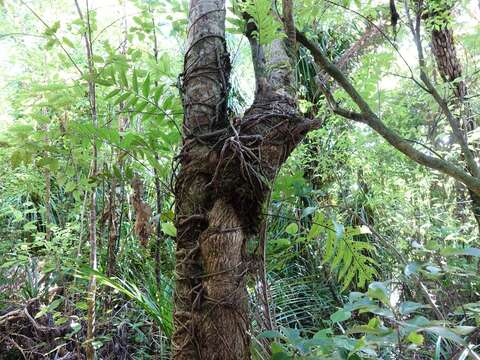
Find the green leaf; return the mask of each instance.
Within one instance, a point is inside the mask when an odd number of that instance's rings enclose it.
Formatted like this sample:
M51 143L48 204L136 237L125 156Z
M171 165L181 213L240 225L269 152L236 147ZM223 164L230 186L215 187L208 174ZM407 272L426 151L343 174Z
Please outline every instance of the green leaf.
M113 81L100 78L96 78L95 81L95 83L101 85L106 86L110 86L114 85L114 83Z
M161 228L164 233L170 236L175 237L176 237L177 233L175 226L172 223L168 222L166 223L161 223Z
M321 213L317 213L314 217L312 226L308 234L308 239L315 239L321 234L325 231L325 227L326 227L324 223L325 222L324 215Z
M67 192L73 192L71 191L75 190L76 186L75 182L69 181L65 186L64 191Z
M285 247L289 247L291 244L290 240L285 238L277 238L279 239L270 240L269 243L270 245L283 248Z
M50 312L56 309L63 301L63 300L64 299L60 298L56 300L55 300L47 306L43 308L35 315L35 319L37 319L44 315L48 312Z
M416 332L412 332L407 336L407 340L416 345L422 345L424 341L424 339L423 335L419 334Z
M455 256L462 255L469 256L480 257L480 249L471 247L469 248L460 249L458 248L449 247L442 249L440 252L442 256Z
M133 70L132 81L132 87L135 93L138 93L138 83L137 70L135 69Z
M147 75L143 83L142 88L142 92L144 96L144 97L148 97L150 89L150 74L147 74Z
M75 47L71 40L70 41L67 37L63 37L62 40L64 44L71 48L74 48Z
M438 267L433 265L428 265L430 266L426 266L426 271L427 269L429 273L433 275L438 275L440 274L442 270Z
M269 44L274 40L286 35L278 31L283 26L272 14L271 4L270 0L246 0L238 3L241 11L248 13L251 17L250 22L255 23L256 29L252 33L257 39L260 45L265 45Z
M71 325L70 325L73 331L73 333L71 335L78 333L81 329L81 324L76 322L72 322Z
M138 101L139 100L137 96L132 96L128 102L127 103L125 107L127 108L131 108L131 107L135 106L135 105Z
M284 335L288 340L289 342L293 343L300 339L300 330L293 328L285 327L281 327L281 330Z
M399 311L401 315L407 315L419 309L425 308L429 308L429 306L427 305L422 304L414 302L408 301L404 301L406 302L402 302L399 307Z
M139 102L138 102L135 108L135 111L138 113L140 113L147 107L148 103L147 101L141 101Z
M128 88L128 82L126 74L126 69L123 67L119 67L118 70L119 77L121 85L122 85L126 88Z
M47 28L44 32L45 35L47 36L51 36L53 35L59 30L60 26L60 21L56 21L53 25Z
M308 216L314 213L318 209L315 207L307 207L302 210L302 213L301 217L303 218Z
M100 56L98 55L94 55L93 54L92 59L95 63L104 63L104 59Z
M105 96L105 99L109 99L113 97L119 93L120 91L120 89L115 89L109 93Z
M154 95L154 99L153 99L155 104L158 104L160 98L164 91L164 90L163 86L158 86L160 87L156 88Z
M113 82L116 83L115 69L114 66L110 66L106 68L106 71L107 73L110 77Z
M330 320L333 322L342 322L351 318L351 312L343 309L341 309L330 315Z
M345 235L345 228L343 224L341 224L334 222L335 230L336 235L337 239L343 239Z
M465 336L471 333L477 329L477 327L473 326L457 326L451 329L451 330L458 335L463 336Z
M59 162L57 159L48 157L44 157L46 158L42 158L36 162L37 166L40 167L45 167L53 171L57 170L59 167Z
M271 360L291 360L292 358L279 344L273 343L271 347L272 347L272 355Z
M320 330L314 334L313 338L316 339L322 339L331 337L332 333L333 335L333 330L330 328L326 328L321 330Z
M83 301L81 301L79 302L74 306L78 309L81 310L86 310L88 309L88 305L87 302Z
M445 327L437 326L433 326L429 327L426 327L418 331L423 330L437 335L455 342L462 345L466 346L466 343L461 337L451 330Z
M414 274L418 273L418 269L419 271L421 267L416 263L414 262L410 262L412 263L409 263L405 266L404 273L407 277L409 277L413 274Z
M98 340L94 340L93 342L92 340L92 345L96 351L97 350L100 349L103 345L104 343L103 342Z
M292 235L297 233L299 229L298 225L295 223L291 223L286 227L285 232Z
M374 282L369 285L367 294L370 298L379 300L383 303L385 304L389 304L389 301L390 293L388 289L385 284L386 283L378 282Z
M119 104L123 102L129 98L131 94L127 92L128 93L125 93L118 97L114 102L115 105Z

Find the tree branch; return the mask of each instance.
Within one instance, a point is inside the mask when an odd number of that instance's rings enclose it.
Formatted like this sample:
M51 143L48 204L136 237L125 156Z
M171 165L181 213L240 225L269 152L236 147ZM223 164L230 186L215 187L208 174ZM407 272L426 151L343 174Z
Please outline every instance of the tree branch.
M76 69L79 72L80 76L83 76L83 73L70 54L66 49L56 34L52 35L59 45L62 50ZM48 30L50 27L33 9L26 3L22 0L21 1L21 3L39 20Z
M480 177L480 170L475 160L473 153L469 147L466 135L461 129L458 119L454 116L449 107L447 102L440 94L431 81L426 72L426 65L421 40L421 2L419 3L415 18L415 23L414 23L410 14L408 2L404 1L405 10L407 15L408 22L408 26L413 36L417 51L419 65L420 77L426 88L439 106L442 112L446 117L452 130L455 139L461 150L467 164L467 168L472 175L476 177Z
M336 112L345 117L366 124L382 136L385 140L412 160L420 164L448 175L463 183L470 189L480 195L480 179L472 176L459 167L451 163L444 160L429 156L414 148L411 144L385 125L371 109L367 102L362 97L343 73L332 63L328 59L319 47L308 39L303 33L297 31L297 40L310 51L316 63L322 68L335 80L336 80L360 109L360 113L345 111L337 108Z
M292 55L296 53L296 31L294 22L293 11L293 0L282 0L283 16L283 21L285 32L287 36L286 42L287 46Z

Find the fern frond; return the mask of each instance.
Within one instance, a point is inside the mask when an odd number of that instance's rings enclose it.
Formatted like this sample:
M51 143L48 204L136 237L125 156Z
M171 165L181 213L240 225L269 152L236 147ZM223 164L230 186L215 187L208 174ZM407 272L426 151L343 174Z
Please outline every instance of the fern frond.
M376 249L371 243L355 239L354 237L365 233L366 229L362 227L346 227L337 223L333 220L326 220L323 214L317 213L314 218L314 223L308 235L309 239L319 238L320 235L324 234L325 241L324 246L323 263L328 264L332 272L336 273L337 279L343 283L342 291L346 289L356 277L358 287L363 288L366 284L374 279L378 274L376 267L379 265L368 254L376 253Z
M257 39L260 45L267 45L284 35L284 34L278 31L282 26L280 22L272 16L271 4L271 0L248 0L244 1L239 1L237 4L242 13L248 13L251 17L249 21L254 22L256 26L256 30L252 33Z

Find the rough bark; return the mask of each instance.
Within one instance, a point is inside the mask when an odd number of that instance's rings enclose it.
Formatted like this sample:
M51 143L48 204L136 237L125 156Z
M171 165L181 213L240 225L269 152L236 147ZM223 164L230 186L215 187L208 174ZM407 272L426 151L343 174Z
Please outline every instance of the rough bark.
M145 248L148 246L149 239L152 232L152 227L151 220L152 210L150 206L144 201L144 186L142 180L136 175L131 182L133 193L131 199L132 204L135 210L135 219L134 232L139 239L141 246Z
M431 37L431 43L433 52L440 75L445 82L453 82L462 76L462 67L457 55L453 35L453 31L447 27L443 27L445 28L432 30ZM467 88L464 80L460 80L454 84L454 92L456 97L463 100L467 92Z
M293 0L282 0L283 16L283 20L285 32L287 36L286 45L289 52L293 55L296 53L296 32L293 15Z
M462 78L462 66L457 55L453 34L453 30L446 25L440 29L434 29L431 33L431 41L432 49L440 75L445 82L452 83L453 90L455 97L455 102L453 106L460 110L462 121L462 129L465 134L473 130L477 127L471 110L466 98L468 90L466 83ZM470 190L468 191L471 202L472 211L478 227L480 230L480 197L474 192ZM458 207L463 208L463 201L464 195L461 193L465 190L463 186L457 186L457 194ZM472 172L472 169L469 169L467 164L467 170Z
M226 103L229 86L230 63L225 43L225 1L191 0L187 49L185 57L182 89L184 110L183 145L179 158L180 166L175 185L176 206L177 250L175 305L174 316L175 330L172 340L174 359L250 359L248 330L249 326L247 294L245 284L247 275L254 261L246 252L246 241L251 236L257 234L261 220L261 207L269 193L269 186L282 164L307 131L317 126L318 122L303 119L299 116L294 95L292 69L283 41L276 40L268 46L259 46L254 38L250 36L257 85L254 103L241 119L229 119Z
M162 198L162 196L160 181L160 175L156 167L154 167L155 186L156 194L156 215L157 219L156 224L156 235L155 252L154 256L155 258L155 274L157 289L161 289L161 256L160 252L163 239L161 227ZM153 55L156 63L158 63L158 53L159 55L157 34L155 28L156 25L155 22L154 14L151 7L149 5L148 10L150 14L153 30ZM159 157L156 153L155 158L158 163ZM158 81L155 81L155 86L158 87Z
M224 38L225 9L223 1L217 0L208 2L191 0L190 5L188 40L188 49L185 55L183 79L183 102L185 114L183 129L184 140L181 156L181 169L177 178L175 191L176 199L176 222L177 232L175 304L174 317L175 331L172 338L173 354L174 359L196 359L207 358L209 338L205 339L211 331L212 323L204 324L202 317L202 309L207 305L203 298L207 296L213 299L212 294L206 294L203 287L203 263L200 248L200 236L204 239L203 244L208 243L208 212L213 209L211 197L213 191L206 191L212 170L205 169L205 160L214 167L214 159L209 162L209 147L198 142L197 137L207 133L213 129L220 129L225 125L226 117L225 95L228 90L229 61ZM220 316L215 319L218 332L223 336L227 335L234 340L219 348L233 347L237 338L230 327L236 311L220 302L216 311ZM231 278L239 273L235 270L231 273L228 269L224 274ZM237 248L238 244L233 243L224 249L226 253L232 248ZM237 304L247 300L241 298L243 294L237 294ZM238 349L233 355L242 355L242 349ZM236 233L232 240L242 241ZM218 212L223 210L219 204L215 208ZM218 278L212 276L210 283ZM220 339L216 334L213 339ZM204 245L204 255L207 250Z

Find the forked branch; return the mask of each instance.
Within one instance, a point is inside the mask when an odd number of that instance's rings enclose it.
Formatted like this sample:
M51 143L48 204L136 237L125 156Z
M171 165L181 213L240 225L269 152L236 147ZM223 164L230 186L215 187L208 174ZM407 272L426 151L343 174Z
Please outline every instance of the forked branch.
M337 114L355 121L365 123L379 134L390 144L412 160L420 164L448 175L463 183L476 194L480 194L480 179L471 175L460 167L448 161L427 155L413 147L408 140L404 139L393 130L386 126L378 117L344 74L331 62L328 59L320 48L306 37L303 33L297 31L297 40L310 51L316 63L342 87L353 101L358 107L360 112L352 112L348 110L342 109L335 105L333 109ZM332 96L329 96L330 104L335 104Z

